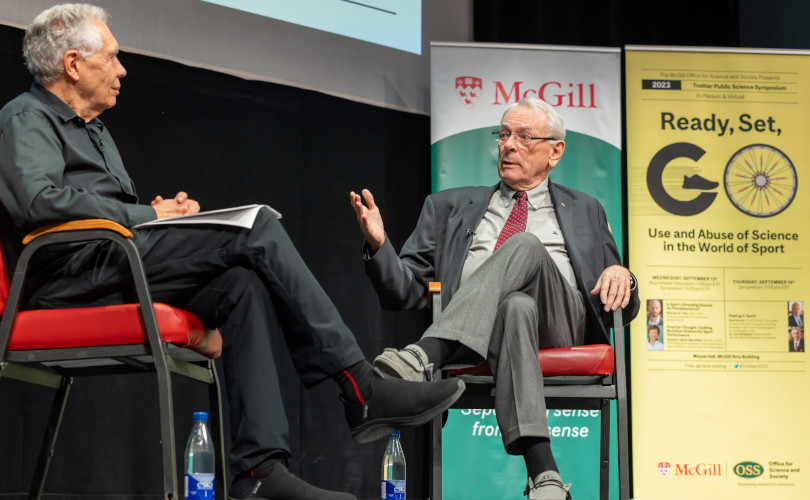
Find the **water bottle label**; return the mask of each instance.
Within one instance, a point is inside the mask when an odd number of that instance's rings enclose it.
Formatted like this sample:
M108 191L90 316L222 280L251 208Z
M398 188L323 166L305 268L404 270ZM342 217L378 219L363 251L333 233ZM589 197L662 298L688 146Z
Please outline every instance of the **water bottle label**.
M406 480L382 480L382 500L405 500L406 484Z
M215 474L207 473L185 474L185 500L214 500L214 482Z

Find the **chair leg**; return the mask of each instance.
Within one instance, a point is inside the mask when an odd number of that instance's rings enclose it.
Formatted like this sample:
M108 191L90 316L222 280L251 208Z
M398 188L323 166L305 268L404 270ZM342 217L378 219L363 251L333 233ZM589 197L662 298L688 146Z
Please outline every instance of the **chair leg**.
M619 500L630 500L630 467L628 421L626 368L625 351L625 333L622 324L622 312L620 308L613 312L613 333L615 360L615 371L617 419L618 462L619 470Z
M443 419L442 415L437 415L431 422L429 427L431 464L430 465L430 485L429 500L442 500L442 433Z
M609 455L610 451L610 399L602 399L600 412L601 420L600 445L600 500L608 500L609 496L610 476L610 459Z
M617 401L617 420L618 428L617 437L618 444L619 478L619 500L630 500L630 465L629 444L628 423L627 402L623 388L620 386Z
M208 385L209 395L209 404L211 416L211 424L212 438L215 446L218 450L219 457L216 461L215 476L215 498L227 499L226 469L226 454L223 427L223 415L220 382L213 361L209 361L209 368L214 382Z
M73 381L73 377L62 377L61 387L57 389L51 409L46 430L42 442L40 452L34 472L28 498L31 500L39 500L42 496L47 475L52 458L55 452L55 447L62 421L67 401Z
M155 364L158 386L159 408L161 443L161 452L163 464L164 497L175 500L180 498L177 486L177 459L175 442L173 404L171 378L164 358L163 363L159 363L157 359ZM158 358L159 354L154 357Z

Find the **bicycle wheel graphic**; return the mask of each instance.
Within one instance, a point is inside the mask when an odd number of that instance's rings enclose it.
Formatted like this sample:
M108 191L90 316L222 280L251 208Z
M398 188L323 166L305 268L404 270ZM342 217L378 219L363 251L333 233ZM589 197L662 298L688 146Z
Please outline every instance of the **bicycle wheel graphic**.
M727 163L724 176L725 191L732 204L741 211L749 215L759 217L769 217L778 214L786 209L794 199L797 187L797 178L795 169L792 163L784 153L775 147L763 144L752 144L741 149L734 154Z

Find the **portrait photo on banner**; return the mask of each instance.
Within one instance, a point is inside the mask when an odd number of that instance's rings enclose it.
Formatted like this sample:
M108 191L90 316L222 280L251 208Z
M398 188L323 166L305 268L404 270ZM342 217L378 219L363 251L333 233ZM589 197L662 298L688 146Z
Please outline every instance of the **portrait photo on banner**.
M804 352L804 333L803 302L799 301L789 301L788 306L789 311L788 318L789 352Z
M660 351L664 350L663 321L663 301L659 299L651 299L647 301L647 351Z

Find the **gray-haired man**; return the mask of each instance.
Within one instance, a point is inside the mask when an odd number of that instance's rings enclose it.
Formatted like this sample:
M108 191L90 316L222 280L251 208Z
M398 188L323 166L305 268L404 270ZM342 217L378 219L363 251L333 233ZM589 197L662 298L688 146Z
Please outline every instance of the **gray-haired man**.
M602 207L592 196L549 182L548 173L557 165L565 149L563 120L552 106L536 98L526 98L505 108L499 131L494 132L499 148L497 169L502 182L495 186L450 189L428 196L416 227L398 255L385 234L379 210L370 192L354 193L349 196L366 241L366 270L384 307L399 310L426 306L425 288L429 277L442 281L444 312L419 341L399 351L387 350L375 360L375 367L409 380L424 380L425 372L458 360L487 359L496 380L496 413L507 453L524 455L529 478L526 493L530 500L564 500L570 486L563 483L551 452L545 408L541 368L537 361L537 348L608 342L608 335L601 313L623 307L626 324L639 312L638 291L630 271L623 267Z
M235 479L229 490L231 498L316 499L350 500L354 495L321 490L291 475L285 467L289 458L288 429L270 337L283 335L301 380L309 387L331 377L339 385L352 435L359 442L368 442L385 436L392 430L420 425L450 406L464 389L454 381L438 384L417 384L389 378L372 369L332 303L307 268L276 217L262 209L251 230L220 229L212 226L166 226L133 230L134 241L141 252L153 299L194 312L207 327L219 327L224 337L223 361L230 405L232 446L229 459ZM84 218L108 218L128 227L154 219L196 213L200 207L182 191L172 198L155 197L150 206L138 204L135 190L109 131L97 116L116 103L126 71L118 59L118 44L107 26L108 15L103 9L85 4L65 4L43 11L26 30L23 54L36 81L30 89L0 109L0 217L6 257L15 260L24 233L45 224ZM30 293L29 307L64 307L108 304L127 299L127 272L118 251L98 242L79 249L52 249L38 265L37 274L46 279Z

